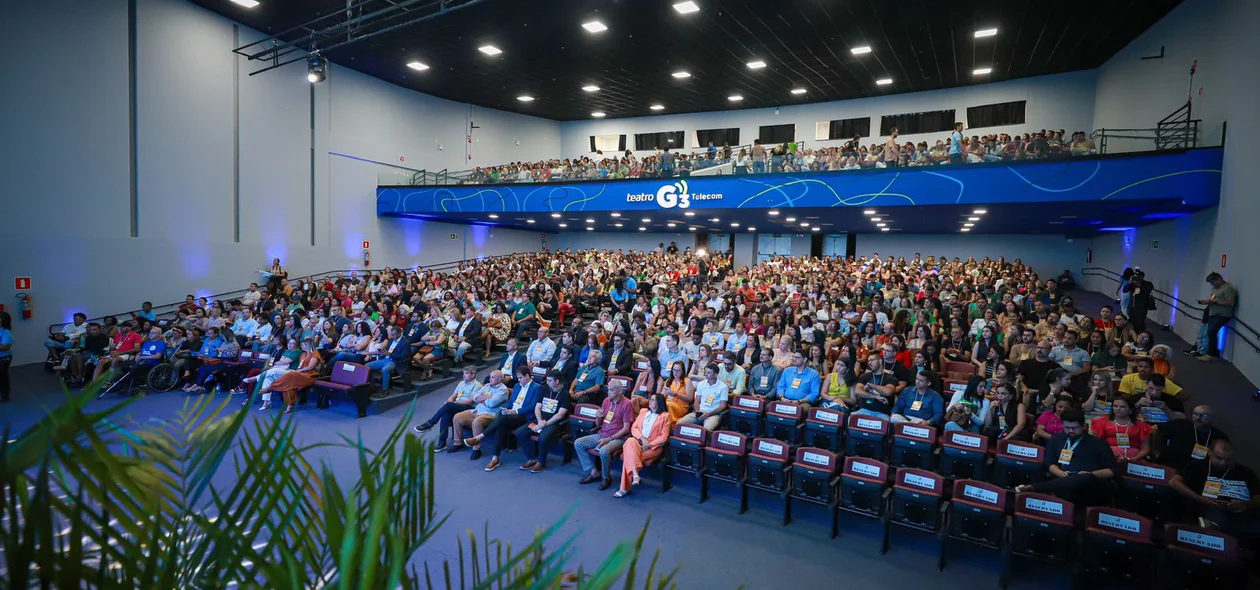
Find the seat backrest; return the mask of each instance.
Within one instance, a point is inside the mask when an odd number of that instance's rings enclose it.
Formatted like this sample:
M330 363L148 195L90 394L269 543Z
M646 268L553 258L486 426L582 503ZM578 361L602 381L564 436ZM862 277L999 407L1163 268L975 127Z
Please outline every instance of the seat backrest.
M807 422L811 422L839 427L843 427L844 423L844 416L840 411L821 408L814 408L809 411Z
M943 446L949 448L953 448L985 454L987 454L989 441L987 437L981 435L963 431L946 431L942 441Z
M944 367L945 373L957 373L969 375L974 375L976 371L976 366L969 363L953 361L946 361Z
M1007 440L998 441L997 456L1033 463L1040 465L1044 460L1045 449L1043 447L1026 442L1013 441Z
M575 405L572 418L579 421L588 422L592 423L597 422L600 414L600 406L584 403Z
M709 436L709 432L701 426L696 424L679 424L674 426L671 439L689 442L699 446L703 446L707 444Z
M338 361L333 368L330 377L330 381L336 383L353 387L365 384L369 381L370 370L364 365L342 361Z
M817 471L821 471L828 474L834 474L839 466L839 458L835 453L814 447L801 447L796 450L794 464L798 467L805 467Z
M934 445L937 440L937 432L936 428L930 426L906 423L900 423L893 426L894 438L901 438L924 442L930 445Z
M944 393L947 399L956 393L965 391L967 386L968 382L964 380L954 379L944 379L944 388L947 390Z
M1165 528L1164 541L1170 549L1176 548L1186 552L1208 558L1231 559L1237 559L1238 555L1237 539L1218 530L1191 526L1182 524L1166 524Z
M1014 511L1017 516L1022 516L1045 522L1060 524L1071 527L1074 523L1074 505L1051 495L1028 492L1017 495L1016 504Z
M765 404L764 399L757 396L749 395L737 395L732 398L731 403L731 408L742 411L760 414L764 412Z
M882 418L857 414L849 414L847 426L851 432L863 432L882 436L887 435L890 429L890 425L889 421Z
M966 479L954 481L952 497L954 502L1000 513L1005 513L1007 498L1007 491L998 486L984 481Z
M1153 524L1151 520L1134 513L1109 507L1091 507L1087 509L1086 531L1115 537L1135 542L1146 543L1151 543L1153 534Z
M896 472L896 477L894 487L903 490L939 497L944 494L944 477L926 470L913 468L899 468Z
M260 351L254 358L254 362L260 365L265 365L273 356L269 353Z
M757 438L753 442L749 455L767 460L785 463L791 461L791 448L785 443L776 439L764 438Z
M890 470L887 464L878 460L854 456L850 456L845 459L842 475L881 485L886 485Z
M770 403L767 409L767 415L773 415L777 417L797 420L798 422L802 417L804 412L799 404L789 401L781 401L775 401Z
M615 382L620 382L623 387L623 391L630 392L634 383L629 377L617 375L619 376L613 376L608 379L608 384L610 385Z
M241 349L238 353L236 360L236 362L252 362L254 359L254 350Z
M641 372L650 370L651 365L650 360L645 358L635 358L633 365L633 370Z
M1143 462L1132 462L1126 462L1124 472L1121 473L1121 478L1125 480L1161 486L1170 486L1171 474L1170 468L1160 465Z
M747 454L747 437L739 433L727 431L717 431L710 437L709 448L735 453L741 455Z
M530 370L530 375L537 380L543 379L546 377L548 370L547 368L540 365L534 365Z
M721 349L713 351L714 362L720 364L724 362L727 354L729 354L724 350Z

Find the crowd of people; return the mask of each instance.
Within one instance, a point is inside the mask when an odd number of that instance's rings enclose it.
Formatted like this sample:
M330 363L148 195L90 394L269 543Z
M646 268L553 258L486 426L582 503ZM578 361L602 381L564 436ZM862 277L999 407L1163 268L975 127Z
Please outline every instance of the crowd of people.
M338 361L363 363L380 374L384 391L392 374L410 369L429 379L435 362L503 348L484 383L470 364L442 407L415 430L438 430L438 449L489 455L486 471L499 469L512 440L525 452L520 469L541 472L578 403L599 406L597 430L573 442L584 482L612 488L614 456L623 459L616 495L630 494L644 465L662 454L674 424L694 423L712 431L728 428L727 415L734 396L751 396L838 411L1046 446L1048 479L1030 487L1086 504L1105 502L1118 465L1131 461L1157 461L1181 470L1173 485L1227 531L1256 531L1258 484L1252 471L1234 462L1228 436L1213 426L1213 411L1179 387L1169 347L1158 343L1141 321L1106 305L1087 316L1054 278L1044 279L1019 260L936 257L774 258L755 266L734 268L727 254L683 251L663 245L652 252L558 250L467 262L447 273L396 269L290 282L280 270L235 300L210 302L189 296L168 322L159 322L147 304L132 318L97 325L79 316L45 345L70 380L86 380L89 364L99 374L121 364L173 359L187 392L202 392L216 380L219 362L247 349L269 351L273 361L233 386L235 392L261 394L267 411L271 392L280 391L292 412L298 392ZM1217 275L1209 277L1216 306L1232 305L1236 293ZM1134 301L1149 284L1134 272L1125 310L1146 311ZM951 391L946 379L966 384Z
M733 174L751 174L771 172L813 172L1045 159L1092 155L1098 153L1095 144L1085 132L1076 131L1069 138L1064 130L1049 130L1020 134L1001 133L965 136L959 122L951 135L932 142L899 142L900 132L894 128L887 142L864 144L860 135L837 146L809 148L795 141L768 146L757 140L749 147L734 149L728 144L719 147L710 142L705 149L689 153L667 147L655 149L653 154L641 157L628 150L619 156L606 156L602 151L593 156L528 163L518 162L497 166L475 168L459 180L465 184L519 183L609 179L686 177L696 171L731 163Z

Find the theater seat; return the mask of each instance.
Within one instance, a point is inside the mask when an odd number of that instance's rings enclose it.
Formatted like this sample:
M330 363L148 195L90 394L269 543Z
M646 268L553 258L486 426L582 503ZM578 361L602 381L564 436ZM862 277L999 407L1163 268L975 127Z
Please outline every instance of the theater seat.
M748 508L748 494L750 489L757 490L777 495L784 500L782 525L787 526L787 500L789 488L792 480L789 474L792 458L791 447L784 441L768 438L760 438L753 441L747 458L748 472L746 480L741 492L741 513L746 512Z
M716 431L710 438L709 443L704 450L704 466L701 472L701 503L708 500L710 481L726 482L735 486L738 494L742 497L746 477L747 447L747 438L742 434L724 431ZM739 513L743 513L742 504Z
M821 408L812 408L808 414L805 424L805 445L834 452L840 452L845 422L845 416L841 411Z
M844 466L840 479L840 495L839 510L881 520L886 517L888 500L892 490L888 484L890 469L888 465L875 459L851 456L845 459ZM886 543L881 550L881 554L887 551Z
M856 414L850 414L847 421L847 432L845 450L846 456L856 456L872 458L882 461L885 457L888 437L890 430L890 421L881 418Z
M1044 478L1044 447L1027 442L1002 440L998 444L990 479L995 485L1012 490L1020 485L1036 483Z
M799 404L794 402L781 400L768 403L764 420L766 436L782 441L793 446L799 446L802 440L804 412Z
M937 429L930 426L904 423L894 425L891 452L890 465L896 467L918 468L931 470L934 466L937 440Z
M1092 507L1087 510L1087 517L1078 562L1078 580L1107 586L1118 585L1149 584L1154 581L1156 552L1153 540L1153 524L1151 520L1137 514L1113 508L1103 507Z
M942 449L940 463L938 470L940 474L951 479L985 479L987 474L988 448L989 441L987 437L975 433L960 431L946 431L942 439Z
M704 468L704 450L707 445L710 433L704 428L698 425L690 425L680 424L674 426L671 437L668 442L668 459L663 477L662 491L668 491L672 485L672 471L678 471L691 474L699 478Z
M1153 519L1158 523L1178 520L1181 505L1180 498L1170 484L1173 473L1170 467L1144 462L1125 462L1119 475L1115 499L1117 507Z
M1010 534L1008 550L1004 556L1000 586L1005 588L1010 577L1012 558L1017 556L1034 559L1060 565L1069 563L1074 557L1076 530L1074 526L1075 511L1073 504L1049 495L1034 493L1017 494Z
M753 395L740 395L731 398L727 420L730 429L750 437L760 437L763 431L763 417L766 403L764 399Z
M1006 512L1008 491L994 484L977 480L963 479L954 482L945 533L941 538L938 562L938 572L946 567L946 551L949 540L954 540L1000 551L1004 551L1008 518Z
M1224 590L1244 587L1247 575L1244 562L1240 559L1238 544L1236 539L1217 530L1178 524L1167 524L1164 530L1165 549L1161 554L1159 573L1163 586L1169 588L1207 588Z
M319 397L319 407L327 408L326 398L331 394L345 394L355 402L359 418L365 417L370 400L370 387L368 383L371 371L364 365L342 361L338 361L333 368L327 380L317 380L311 388Z
M936 534L941 529L948 503L944 498L945 480L941 475L923 469L901 468L896 471L888 518L886 520L883 544L885 553L890 545L891 527L895 525L932 534Z
M826 506L832 513L831 539L836 537L838 524L838 487L840 479L837 474L840 466L839 456L829 450L813 447L802 447L797 449L792 466L792 482L786 503L785 524L790 523L792 519L792 503L794 499Z

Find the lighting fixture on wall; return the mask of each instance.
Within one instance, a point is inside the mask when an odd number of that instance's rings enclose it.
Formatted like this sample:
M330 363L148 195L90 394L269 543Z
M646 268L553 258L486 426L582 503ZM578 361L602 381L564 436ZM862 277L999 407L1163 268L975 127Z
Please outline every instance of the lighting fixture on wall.
M317 54L313 54L308 60L308 74L307 79L312 84L321 82L326 79L327 67L327 60Z

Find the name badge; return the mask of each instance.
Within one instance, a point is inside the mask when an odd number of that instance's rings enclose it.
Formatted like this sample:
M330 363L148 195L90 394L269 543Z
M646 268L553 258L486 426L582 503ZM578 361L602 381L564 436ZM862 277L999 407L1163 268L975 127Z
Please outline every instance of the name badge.
M614 418L614 412L613 410L609 410L606 415L604 419L605 422L612 422Z
M1063 466L1069 465L1072 459L1073 455L1073 451L1069 449L1065 448L1062 449L1058 458L1058 463Z
M1030 357L1029 353L1025 352L1020 355L1021 360L1026 360Z
M558 399L547 398L542 401L542 410L544 413L553 414L557 411L558 405Z
M1064 365L1069 366L1069 367L1073 365L1074 361L1073 357L1071 356L1065 356L1063 362Z
M759 382L759 386L760 388L764 388L768 387L768 376L763 375L762 377L761 375Z
M1116 437L1117 447L1123 449L1128 449L1130 445L1128 433L1123 433L1117 432Z
M715 399L715 394L706 394L702 399L702 407L710 407L713 403Z
M795 389L800 387L801 383L801 379L800 378L796 378L794 379L793 379L791 384L791 388Z
M1197 460L1201 460L1206 458L1208 453L1208 449L1205 445L1201 444L1196 444L1193 449L1191 454L1191 458Z
M922 405L922 401L917 400L911 403L911 411L918 411L921 409Z
M1220 481L1209 480L1205 482L1202 494L1205 497L1212 499L1217 499L1220 493L1222 485Z

